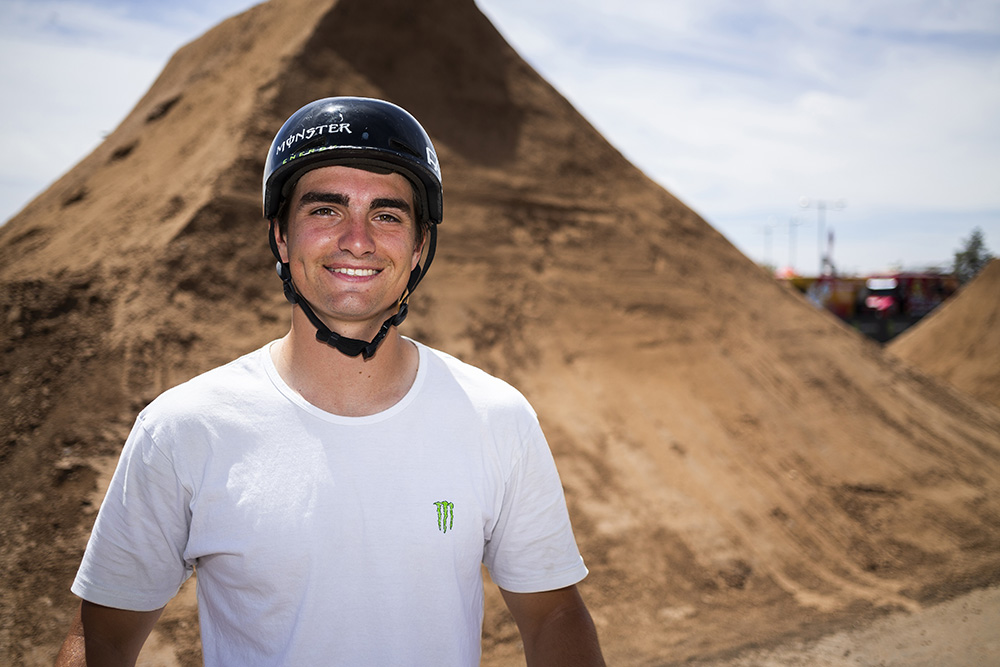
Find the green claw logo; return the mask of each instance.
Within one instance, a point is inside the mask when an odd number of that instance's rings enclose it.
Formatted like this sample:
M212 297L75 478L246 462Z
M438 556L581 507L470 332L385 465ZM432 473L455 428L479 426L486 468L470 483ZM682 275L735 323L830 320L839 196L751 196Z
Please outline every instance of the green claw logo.
M437 521L439 530L445 533L453 527L454 513L454 503L447 501L438 501L434 503L437 509Z

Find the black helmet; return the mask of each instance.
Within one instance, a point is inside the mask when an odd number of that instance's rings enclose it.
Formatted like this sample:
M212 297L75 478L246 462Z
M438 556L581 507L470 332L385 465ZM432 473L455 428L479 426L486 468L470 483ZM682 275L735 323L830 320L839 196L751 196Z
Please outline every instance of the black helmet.
M263 174L263 214L268 220L277 216L281 202L290 192L295 183L306 171L328 165L366 165L392 169L407 177L415 186L417 194L417 218L422 222L440 223L443 216L443 201L441 175L436 152L427 134L415 118L402 108L383 100L355 97L330 97L309 103L297 111L284 123L271 144Z
M408 299L427 271L435 254L437 225L443 218L443 196L440 168L435 150L427 134L415 118L402 108L382 100L354 97L332 97L315 101L296 111L284 124L272 142L265 165L263 179L263 214L271 223L269 238L271 249L278 261L277 268L288 301L299 306L317 330L316 338L349 356L372 357L392 326L400 325L408 313ZM429 226L424 262L412 271L405 291L400 297L396 314L388 318L371 342L348 338L331 331L319 318L294 286L289 266L281 260L274 234L274 225L283 201L303 174L312 169L332 165L386 168L401 174L413 184L416 194L416 215L418 223Z

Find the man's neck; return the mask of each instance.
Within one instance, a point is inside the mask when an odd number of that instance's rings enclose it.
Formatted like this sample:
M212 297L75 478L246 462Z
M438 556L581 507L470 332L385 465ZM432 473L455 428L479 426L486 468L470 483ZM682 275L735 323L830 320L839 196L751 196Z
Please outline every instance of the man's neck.
M347 356L331 346L316 340L315 329L296 308L293 312L292 325L289 333L271 348L271 355L279 374L288 385L316 407L337 415L354 417L375 414L389 408L403 398L411 386L416 376L419 355L415 346L403 338L395 327L391 328L374 355L368 359Z

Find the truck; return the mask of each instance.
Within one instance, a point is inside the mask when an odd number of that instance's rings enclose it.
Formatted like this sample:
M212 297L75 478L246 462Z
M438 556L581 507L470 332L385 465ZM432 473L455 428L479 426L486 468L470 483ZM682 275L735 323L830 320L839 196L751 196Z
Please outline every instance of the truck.
M953 275L927 271L929 272L890 272L865 276L847 277L828 275L813 277L792 276L783 278L792 286L804 293L809 300L870 337L883 343L888 341L926 316L953 294L958 289L958 279Z

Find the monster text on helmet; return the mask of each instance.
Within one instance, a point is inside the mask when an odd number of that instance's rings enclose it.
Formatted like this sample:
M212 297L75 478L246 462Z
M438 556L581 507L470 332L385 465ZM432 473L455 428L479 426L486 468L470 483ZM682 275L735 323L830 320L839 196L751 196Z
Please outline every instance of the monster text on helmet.
M294 134L289 136L279 144L275 146L275 153L279 154L293 145L304 140L308 140L325 133L329 134L345 132L351 134L350 123L333 123L331 124L324 124L301 130Z

